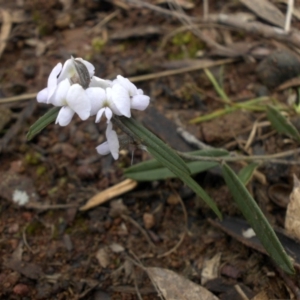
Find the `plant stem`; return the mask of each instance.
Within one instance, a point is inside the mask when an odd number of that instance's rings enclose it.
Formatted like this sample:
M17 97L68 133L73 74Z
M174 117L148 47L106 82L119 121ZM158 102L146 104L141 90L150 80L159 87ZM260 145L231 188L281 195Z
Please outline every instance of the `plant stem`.
M250 156L238 155L234 153L233 152L231 156L215 157L201 156L197 156L180 152L177 151L178 155L187 160L196 161L208 161L221 163L224 162L249 161L251 161L261 163L274 163L292 165L300 165L300 161L298 160L292 160L290 161L286 159L280 159L280 158L294 155L300 153L300 148L297 148L299 149L284 151L286 152L276 153L277 154L264 155Z

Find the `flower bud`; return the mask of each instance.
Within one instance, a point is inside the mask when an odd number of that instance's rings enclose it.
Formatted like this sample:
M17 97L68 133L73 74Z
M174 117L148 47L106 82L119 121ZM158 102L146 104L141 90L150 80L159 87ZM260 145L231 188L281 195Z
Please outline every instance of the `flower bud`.
M89 86L91 80L90 75L86 66L79 60L75 59L72 56L72 60L74 64L77 74L78 75L75 75L71 78L72 84L78 83L79 84L84 88L82 89L87 89Z

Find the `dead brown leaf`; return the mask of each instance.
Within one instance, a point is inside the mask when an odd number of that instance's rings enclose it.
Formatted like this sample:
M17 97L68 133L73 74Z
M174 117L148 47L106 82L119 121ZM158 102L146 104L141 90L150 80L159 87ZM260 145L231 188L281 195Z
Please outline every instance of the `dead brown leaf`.
M34 263L29 263L22 261L14 259L10 259L4 263L6 267L11 269L23 275L28 278L36 280L41 278L44 275L42 270L40 266L39 266Z
M285 17L277 7L268 1L266 0L240 0L241 2L261 18L267 21L272 24L283 28L285 23Z
M11 31L12 25L12 19L10 13L6 10L2 9L1 11L2 17L2 24L0 38L0 58L7 44L8 39Z
M208 281L214 279L218 277L219 269L220 267L221 253L217 253L215 256L210 259L206 259L204 262L203 268L201 274L201 284L203 285Z
M170 270L161 268L150 267L145 269L152 281L161 293L166 300L218 300L219 298L214 295L209 291L203 287L181 276Z
M287 207L287 209L285 221L285 228L288 234L300 240L300 222L299 218L300 212L300 182L298 178L294 174L293 179L294 177L294 184L292 192L290 195L290 201Z
M90 199L88 201L85 205L80 208L80 210L87 210L94 207L104 203L109 200L125 193L134 189L137 185L137 181L132 180L130 179L126 179L120 183L101 192L96 195Z
M260 292L251 299L252 300L267 300L269 299L267 294L266 291L264 291L264 290Z

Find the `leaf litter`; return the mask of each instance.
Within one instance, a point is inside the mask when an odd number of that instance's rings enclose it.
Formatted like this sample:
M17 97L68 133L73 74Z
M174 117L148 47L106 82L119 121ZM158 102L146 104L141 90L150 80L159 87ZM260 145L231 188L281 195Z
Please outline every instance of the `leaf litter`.
M172 4L178 11L170 10L164 1L113 1L107 2L87 1L84 10L81 3L74 2L68 11L60 1L50 1L43 6L30 0L2 4L1 27L1 78L0 103L6 113L1 124L1 189L1 256L4 263L0 272L2 296L13 299L20 295L42 299L55 299L64 295L70 300L74 295L81 299L96 299L100 297L110 299L129 298L158 299L158 291L166 298L193 299L192 293L208 292L210 299L229 299L227 295L236 295L237 299L251 298L256 294L273 298L290 298L290 290L298 297L293 280L283 275L271 276L276 269L270 260L258 252L260 248L230 233L225 222L217 228L207 222L211 211L175 179L138 184L110 194L104 191L113 186L117 190L122 178L122 166L131 166L131 154L125 151L119 166L108 158L86 159L95 156L94 141L103 139L105 124L80 124L74 121L69 129L51 125L29 143L24 142L30 124L47 108L22 102L34 98L34 94L45 84L47 74L53 64L71 54L84 57L90 55L98 71L111 78L118 74L134 77L152 96L152 104L158 113L153 113L148 123L157 122L151 130L169 143L187 149L194 146L175 135L173 129L181 127L191 132L202 142L211 146L253 154L271 154L297 149L296 134L279 133L266 126L257 128L249 138L255 120L267 121L266 113L247 111L247 119L243 121L241 109L225 118L217 117L201 124L189 124L190 120L225 108L219 95L201 69L208 68L231 101L237 103L256 98L262 91L270 96L269 103L292 115L296 112L286 104L287 87L278 91L272 84L262 90L261 83L267 83L257 72L257 65L272 52L277 60L276 51L293 51L293 55L286 54L297 70L299 39L297 19L292 19L292 31L286 33L269 25L271 21L282 28L286 17L282 7L270 1L260 2L260 12L248 1L242 1L232 10L220 11L220 1L209 1L209 10L191 0ZM197 181L212 192L223 214L239 215L225 189L219 170L215 168L196 176ZM299 173L298 165L280 165L272 163L258 168L265 175L267 187L283 182L286 190L292 189L293 175ZM258 196L264 187L252 178L247 187L271 216L275 226L283 228L286 206ZM205 257L212 257L220 255L221 265L216 265L216 273L204 287L200 285ZM13 205L13 195L16 189L36 197L28 208ZM137 277L139 267L133 267L126 258L127 251L136 253L155 284L145 275ZM286 66L286 72L273 71L271 75L278 74L274 80L281 85L299 72L289 72L290 65L280 61L280 70ZM76 154L73 158L63 155L63 151L52 151L55 145L73 146ZM187 219L177 203L168 203L175 189L185 205ZM150 159L149 154L138 149L133 152L133 163ZM101 191L98 200L86 211L77 211ZM243 20L237 11L244 11L246 6L255 13ZM18 160L24 161L21 170L10 170L10 164ZM282 239L282 243L291 249L297 249L297 242ZM185 60L192 60L194 65L179 69L175 65L184 65ZM175 31L183 26L177 18L186 20L182 36ZM116 197L123 198L111 206L104 202ZM270 7L280 17L270 20ZM172 63L176 69L166 71L164 67ZM198 51L204 55L203 62L195 56ZM299 265L296 250L290 253ZM287 161L299 158L296 154L287 157ZM159 112L168 122L155 117ZM225 291L221 289L224 280L228 284ZM86 176L88 168L93 168L92 175ZM83 161L87 171L79 167ZM190 80L198 89L191 89ZM294 123L293 132L300 129ZM124 27L126 35L119 36ZM98 24L97 33L91 30ZM228 270L221 273L224 264ZM239 288L237 278L243 281ZM143 115L136 115L143 121ZM266 63L264 70L271 66Z

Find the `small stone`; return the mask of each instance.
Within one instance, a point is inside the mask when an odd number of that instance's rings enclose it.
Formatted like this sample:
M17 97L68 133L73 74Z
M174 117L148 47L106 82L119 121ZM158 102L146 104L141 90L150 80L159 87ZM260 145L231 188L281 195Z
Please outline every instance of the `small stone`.
M70 14L68 13L62 13L58 15L55 21L55 26L61 29L69 27L72 21L72 18Z
M171 194L167 199L167 203L170 205L174 206L178 204L179 202L178 196L179 198L179 196L175 194Z
M8 229L8 233L11 234L17 233L19 230L19 224L17 223L13 223L15 224L11 224Z
M154 227L155 223L155 219L153 215L154 214L148 213L144 213L143 217L144 225L146 229L150 229L150 228Z
M271 89L277 87L284 82L299 75L300 73L300 62L296 56L292 52L282 50L278 50L273 52L263 60L260 63L257 68L257 75L261 82L266 86Z
M17 295L24 296L28 295L29 291L29 287L27 285L20 283L18 284L13 288L13 292Z

